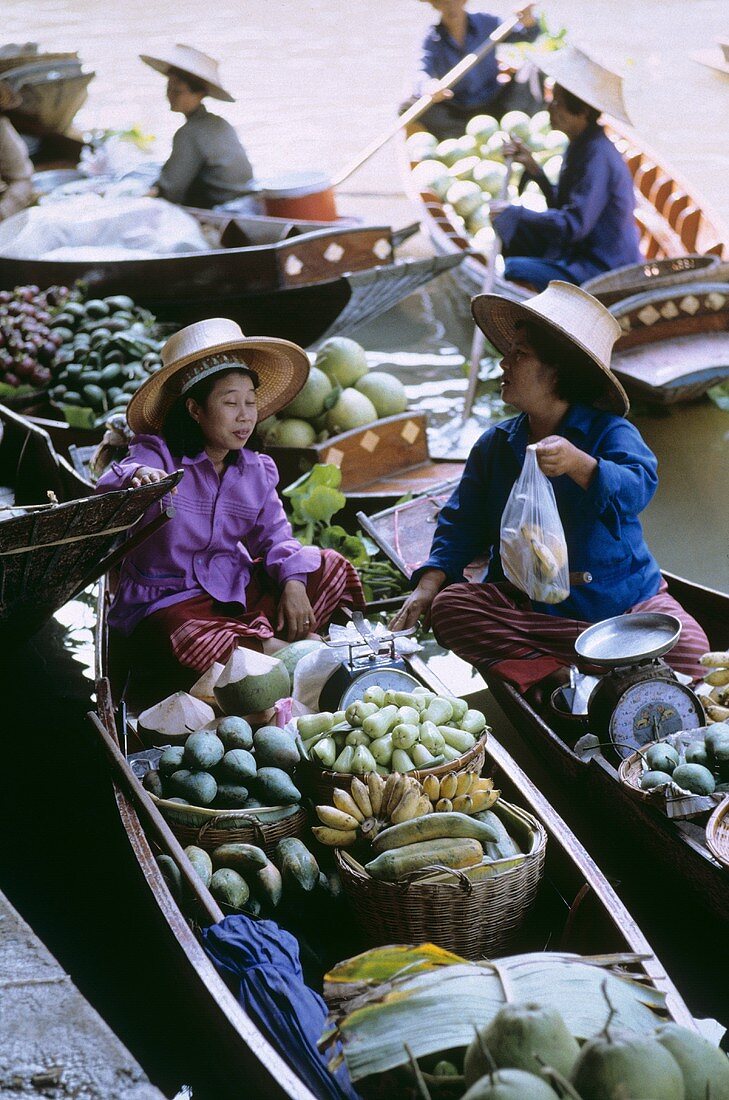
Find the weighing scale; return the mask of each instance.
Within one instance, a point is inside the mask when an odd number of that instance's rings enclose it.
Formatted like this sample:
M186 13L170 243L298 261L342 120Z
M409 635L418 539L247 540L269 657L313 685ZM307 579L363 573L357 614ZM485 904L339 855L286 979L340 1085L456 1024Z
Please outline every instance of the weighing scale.
M593 690L588 701L588 717L590 729L604 744L609 739L621 760L647 743L659 740L679 731L699 728L706 723L701 701L690 688L679 682L675 673L661 658L675 646L681 631L681 622L670 614L646 612L617 616L591 626L581 633L575 643L576 653L586 661L608 669Z
M405 661L396 654L396 638L414 634L415 626L403 631L375 634L361 612L348 613L361 638L336 640L325 638L325 645L335 649L344 648L348 650L347 658L327 680L320 695L319 704L321 710L337 711L346 709L349 704L362 698L368 687L378 686L384 689L410 692L420 684L416 677L406 671Z

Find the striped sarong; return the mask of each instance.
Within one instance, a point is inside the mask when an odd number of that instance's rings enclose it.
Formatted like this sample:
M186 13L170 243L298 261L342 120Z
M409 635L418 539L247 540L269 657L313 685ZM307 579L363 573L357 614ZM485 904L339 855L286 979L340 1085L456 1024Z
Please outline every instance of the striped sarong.
M511 683L523 692L559 669L575 664L583 672L601 675L605 670L582 661L575 653L574 642L589 623L534 611L527 597L508 584L456 583L442 590L434 600L431 613L432 626L438 642L485 673L496 674ZM664 612L676 616L682 624L681 635L675 647L664 657L670 667L697 680L707 671L699 664L699 657L709 649L708 639L700 626L667 591L667 586L664 580L658 594L629 608L628 613L645 612Z

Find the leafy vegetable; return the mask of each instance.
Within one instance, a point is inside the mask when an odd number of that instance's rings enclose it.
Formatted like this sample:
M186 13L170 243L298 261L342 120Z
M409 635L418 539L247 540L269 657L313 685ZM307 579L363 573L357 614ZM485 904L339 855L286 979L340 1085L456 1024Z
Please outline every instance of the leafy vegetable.
M725 411L729 411L729 383L723 383L709 389L707 392L710 399L721 409Z

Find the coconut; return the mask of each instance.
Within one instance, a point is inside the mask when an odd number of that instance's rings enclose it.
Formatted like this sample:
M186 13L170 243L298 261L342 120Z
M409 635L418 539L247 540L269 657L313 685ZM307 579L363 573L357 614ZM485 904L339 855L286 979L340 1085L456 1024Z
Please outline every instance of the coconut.
M450 167L463 153L459 147L458 139L449 138L443 140L438 144L433 152L433 157L439 160Z
M524 142L528 142L531 135L531 120L529 115L522 111L516 110L507 111L502 118L500 124L501 129L516 138Z
M329 431L335 434L365 426L372 423L378 419L377 411L371 400L357 389L347 388L342 393L337 401L327 413L326 423Z
M482 1077L463 1095L462 1100L557 1100L558 1095L545 1080L531 1073L516 1069L500 1069Z
M484 1045L497 1067L515 1068L537 1073L543 1064L558 1070L564 1077L569 1077L579 1054L579 1044L567 1029L562 1017L554 1008L533 1003L512 1003L504 1006L472 1042L466 1052L464 1070L466 1084L470 1085L487 1073L490 1067L484 1053Z
M316 432L313 426L305 420L296 418L281 418L267 436L266 441L266 446L297 447L307 447L314 443L316 438Z
M530 127L533 133L545 134L551 131L551 120L548 110L542 110L535 113L530 120Z
M335 384L343 388L353 386L368 370L366 355L364 349L355 341L345 337L333 337L322 345L316 356L315 366L325 374L333 385Z
M290 691L290 678L285 666L280 660L265 654L239 647L231 655L215 687L215 694L223 710L229 715L251 715L271 708L280 699L287 696Z
M424 131L417 131L408 137L405 143L408 155L411 161L422 161L426 158L431 156L438 143L437 139L434 135Z
M405 388L401 381L392 374L382 371L372 371L358 381L355 388L372 402L379 418L405 413L408 404L408 400Z
M446 197L447 201L461 217L467 218L481 206L483 199L481 189L476 183L468 181L456 181L449 187Z
M649 1097L653 1100L686 1100L682 1073L674 1057L657 1039L630 1035L611 1037L600 1035L583 1045L570 1081L583 1100L644 1100Z
M325 401L332 389L332 385L326 374L316 366L310 369L308 378L300 392L283 410L283 416L309 420L313 419L323 414Z
M412 179L419 191L431 191L442 200L453 180L448 170L441 161L429 159L420 162L412 169Z
M690 1030L673 1023L667 1023L656 1030L656 1038L667 1049L677 1062L683 1077L685 1092L685 1100L704 1100L708 1097L714 1098L729 1097L729 1060L726 1054L696 1032Z
M190 689L190 693L193 697L203 701L215 709L218 709L218 704L214 694L214 686L224 667L223 663L215 662L195 683Z
M314 639L303 639L289 645L285 649L279 650L276 654L277 659L281 661L285 666L289 674L292 686L294 681L294 675L296 667L300 660L314 650L325 648L324 643Z
M507 144L511 144L511 136L503 130L499 130L491 136L485 144L481 146L481 152L482 156L503 162L503 147Z
M190 733L198 731L215 719L215 713L211 706L187 693L180 691L168 697L139 715L137 724L140 737L153 745L182 744Z
M448 170L452 178L472 181L474 170L480 166L481 160L478 155L472 155L458 159Z
M468 121L466 128L466 133L474 137L479 145L487 142L490 137L500 129L499 121L493 116L486 114L481 114L475 116Z
M491 197L498 195L501 190L508 171L505 165L490 159L485 159L479 162L478 168L473 171L473 181L486 193Z

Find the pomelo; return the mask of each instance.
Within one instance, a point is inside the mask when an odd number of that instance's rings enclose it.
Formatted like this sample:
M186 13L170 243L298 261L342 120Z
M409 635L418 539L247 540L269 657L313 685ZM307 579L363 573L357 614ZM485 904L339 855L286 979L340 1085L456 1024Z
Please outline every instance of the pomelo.
M482 1077L474 1083L462 1097L462 1100L556 1100L557 1094L544 1079L530 1073L516 1069L499 1069Z
M708 1096L720 1098L724 1096L729 1097L729 1059L725 1053L696 1032L688 1030L674 1023L668 1023L661 1026L656 1033L657 1039L671 1054L677 1062L683 1076L685 1092L685 1100L704 1100Z
M315 364L329 378L330 382L343 388L353 386L368 370L366 355L363 348L354 340L344 337L333 337L322 345L317 354Z
M474 171L481 163L480 157L475 155L460 158L448 169L450 176L454 179L472 180Z
M527 142L530 136L531 130L531 119L525 112L517 110L507 111L501 119L500 128L514 137L522 141Z
M445 139L438 144L433 152L433 156L448 166L452 165L462 154L462 150L459 147L458 139Z
M307 447L314 443L316 436L316 432L313 426L306 420L295 418L286 418L279 420L276 426L268 435L266 441L266 446L299 447Z
M226 714L243 716L257 713L272 707L280 699L288 696L290 689L290 678L285 666L279 659L240 647L232 653L215 687L215 695Z
M509 133L499 130L491 136L485 144L481 146L481 155L485 157L497 160L503 162L503 146L511 141Z
M328 429L334 434L344 432L358 428L374 422L378 419L377 411L371 400L356 389L346 388L342 393L333 407L328 411L326 421Z
M430 191L440 198L444 198L445 194L453 179L445 165L439 160L428 159L422 161L412 169L412 178L419 191Z
M467 229L470 235L474 235L481 230L491 226L489 207L487 203L484 203L471 214L466 220Z
M472 247L482 255L487 256L492 248L496 235L494 229L489 226L485 226L477 231L473 236L472 241Z
M274 415L259 422L256 427L257 433L261 441L265 444L269 435L274 429L278 422L278 417Z
M473 170L472 180L485 192L492 197L498 195L503 185L507 172L505 165L490 159L484 159L479 162L479 166Z
M569 1032L559 1012L552 1007L531 1002L517 1003L506 1004L471 1043L466 1052L464 1066L465 1084L470 1085L489 1072L490 1065L484 1055L484 1045L497 1067L521 1069L537 1075L544 1064L557 1070L567 1078L571 1073L580 1051L578 1042Z
M481 189L477 184L469 181L455 181L449 189L446 196L447 202L452 205L456 213L465 219L477 209L483 201Z
M310 420L322 414L324 410L324 403L332 388L331 382L325 373L314 365L310 370L307 380L299 394L284 408L283 413L284 418L298 418L306 420Z
M486 114L481 114L475 116L468 121L466 128L466 133L475 138L478 144L484 144L492 135L498 131L500 127L498 121L494 116Z
M408 155L411 161L421 161L431 156L438 143L437 138L432 134L425 131L417 131L409 136L405 142Z
M399 379L393 375L382 371L372 371L358 381L355 388L372 402L379 418L391 416L404 412L407 408L408 400L405 388Z
M474 154L477 150L477 142L474 136L467 133L456 140L459 153L459 157L462 157Z
M686 1100L682 1075L677 1061L657 1039L631 1035L608 1037L602 1035L583 1044L570 1081L583 1100L643 1100L649 1096L652 1100Z
M530 128L533 133L545 134L551 131L551 120L548 110L542 110L535 113L530 120Z
M543 170L550 183L556 185L561 171L562 163L562 156L552 156L543 164Z

